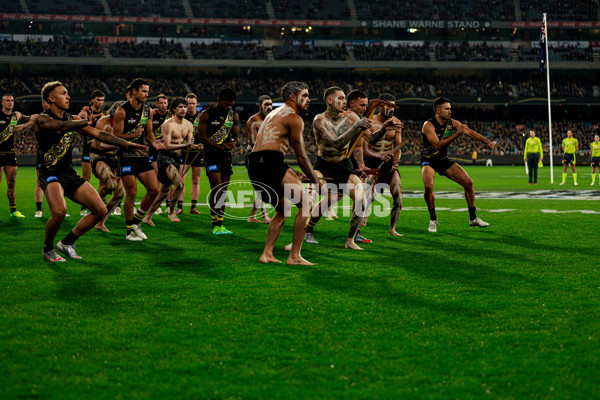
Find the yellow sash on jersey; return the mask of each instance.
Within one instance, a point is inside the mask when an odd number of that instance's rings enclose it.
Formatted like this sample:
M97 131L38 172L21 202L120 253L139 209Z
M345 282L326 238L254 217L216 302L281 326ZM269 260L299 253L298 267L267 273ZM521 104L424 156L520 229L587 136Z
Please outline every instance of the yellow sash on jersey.
M54 144L44 155L44 163L46 167L50 167L56 165L68 151L73 141L74 135L73 137L74 132L70 131L65 133L59 142ZM72 116L68 114L68 120L73 120Z
M218 144L222 144L229 135L234 123L234 114L233 110L229 110L229 112L225 121L219 130L213 135L209 138L214 142Z
M8 125L0 134L0 144L4 142L10 138L14 132L15 129L18 121L17 120L16 115L14 112L11 117L10 123Z

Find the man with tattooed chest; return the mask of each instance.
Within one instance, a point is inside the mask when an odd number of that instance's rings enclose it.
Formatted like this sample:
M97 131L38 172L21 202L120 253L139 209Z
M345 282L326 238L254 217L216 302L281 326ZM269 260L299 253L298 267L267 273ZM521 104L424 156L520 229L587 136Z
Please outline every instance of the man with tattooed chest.
M398 123L392 119L384 122L378 131L372 133L368 132L372 127L372 121L367 119L360 119L356 113L344 113L346 102L346 97L342 89L338 87L331 87L324 92L324 99L327 105L327 110L323 113L316 116L313 123L313 129L317 143L318 155L314 168L317 173L324 177L331 178L331 182L320 187L320 192L324 197L313 209L305 237L307 243L319 243L315 240L313 232L315 225L334 199L347 193L352 199L354 204L349 233L346 241L345 248L362 250L355 242L354 238L362 221L366 215L367 206L365 189L350 160L346 155L351 142L365 129L363 137L370 144L377 143L385 134L388 126L394 126Z

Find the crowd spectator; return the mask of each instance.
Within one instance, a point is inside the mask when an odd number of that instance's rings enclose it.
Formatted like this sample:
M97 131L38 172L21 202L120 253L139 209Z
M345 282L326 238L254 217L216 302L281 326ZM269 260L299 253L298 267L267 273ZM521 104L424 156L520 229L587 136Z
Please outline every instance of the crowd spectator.
M151 43L147 41L144 41L140 43L130 42L115 43L109 45L109 51L113 57L134 58L146 58L165 59L169 58L180 59L187 59L185 51L181 43L170 40L160 39L159 43Z

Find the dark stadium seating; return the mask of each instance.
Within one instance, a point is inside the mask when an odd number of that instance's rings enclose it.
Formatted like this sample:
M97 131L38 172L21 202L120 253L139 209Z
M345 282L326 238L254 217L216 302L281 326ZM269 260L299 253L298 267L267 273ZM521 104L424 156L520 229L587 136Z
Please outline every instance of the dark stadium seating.
M33 0L26 0L31 13L67 15L105 15L104 8L99 0L88 0L84 1L72 0L45 0L41 1Z
M127 42L111 44L109 46L109 51L113 57L146 58L166 58L183 59L187 58L182 44L171 41L161 40L160 43L150 43L146 41L139 43L127 43Z
M263 46L254 43L240 44L223 42L225 43L215 43L209 44L192 42L190 45L190 49L194 59L266 59L266 50Z
M356 60L365 61L430 61L429 50L429 44L422 46L403 45L395 46L380 46L370 45L372 46L357 45L353 46L353 52Z
M598 1L594 0L565 0L559 1L537 0L520 1L520 7L523 20L536 21L541 20L543 11L548 13L548 19L560 21L598 21Z
M350 18L350 12L347 1L339 1L337 2L325 0L305 0L301 1L289 0L272 1L275 10L275 14L278 19L299 19L338 20Z
M332 47L316 46L312 46L302 43L304 44L298 45L280 46L273 48L273 53L276 60L332 60L345 61L349 59L348 51L345 46L337 45Z
M0 8L2 12L11 13L20 13L24 11L19 1L9 0L0 0Z
M194 17L199 18L236 18L259 19L269 19L267 11L266 0L260 0L256 1L248 0L226 0L222 1L191 2Z

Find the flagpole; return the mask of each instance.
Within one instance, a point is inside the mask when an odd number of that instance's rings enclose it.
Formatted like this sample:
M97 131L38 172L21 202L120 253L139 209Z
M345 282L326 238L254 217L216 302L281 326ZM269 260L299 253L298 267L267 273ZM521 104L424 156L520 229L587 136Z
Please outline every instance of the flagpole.
M547 73L547 95L548 111L549 133L549 148L550 170L551 184L555 183L554 182L553 177L553 140L552 129L551 106L551 99L550 76L549 56L548 47L549 38L548 29L548 25L546 17L548 13L543 13L543 16L546 33L545 48L546 61L545 65Z

